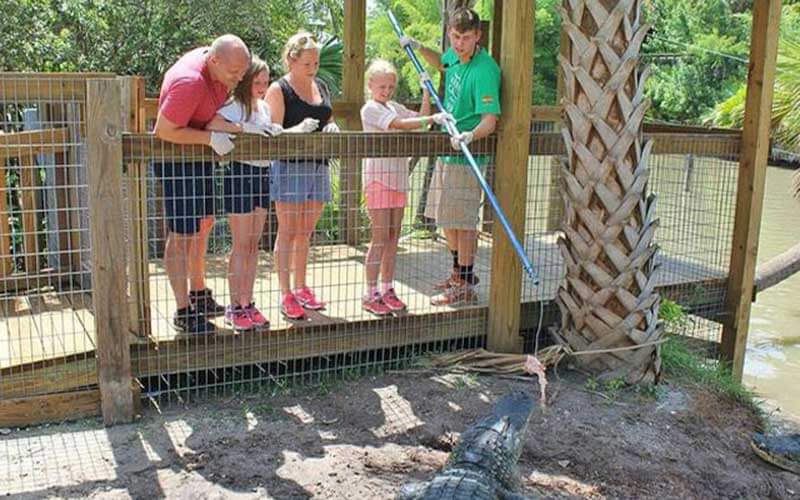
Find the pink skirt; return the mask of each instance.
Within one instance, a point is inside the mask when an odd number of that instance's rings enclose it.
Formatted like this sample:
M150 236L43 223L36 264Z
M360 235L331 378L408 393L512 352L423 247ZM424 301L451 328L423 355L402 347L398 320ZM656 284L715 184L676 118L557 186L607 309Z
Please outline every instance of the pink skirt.
M407 192L393 190L381 183L376 181L371 181L366 188L366 201L368 209L381 209L404 208L407 203Z

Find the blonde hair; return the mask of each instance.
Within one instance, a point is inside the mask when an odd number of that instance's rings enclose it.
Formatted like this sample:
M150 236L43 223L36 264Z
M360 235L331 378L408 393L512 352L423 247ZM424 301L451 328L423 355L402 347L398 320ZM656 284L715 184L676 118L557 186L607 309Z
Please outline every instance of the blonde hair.
M365 75L366 82L369 82L374 76L381 75L393 75L397 78L398 74L394 65L388 61L381 59L374 59L367 69Z
M317 41L314 35L304 31L300 31L294 35L292 35L286 43L283 50L282 57L283 62L286 69L288 72L290 60L297 60L302 54L303 50L320 50L320 46Z

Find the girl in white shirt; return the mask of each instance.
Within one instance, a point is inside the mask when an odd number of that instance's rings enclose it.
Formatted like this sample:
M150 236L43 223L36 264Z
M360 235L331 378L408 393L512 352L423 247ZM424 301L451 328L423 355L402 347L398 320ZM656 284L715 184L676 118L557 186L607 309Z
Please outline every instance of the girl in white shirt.
M225 312L225 320L234 330L243 331L258 327L268 327L269 322L256 307L253 298L253 291L258 259L259 244L269 208L269 167L271 162L267 160L241 162L232 161L224 180L224 203L232 235L232 248L229 260L228 273L231 301ZM206 128L218 131L234 133L252 133L264 135L275 135L281 132L281 127L271 123L270 112L264 99L269 83L269 68L265 62L254 56L247 72L234 91L233 98L224 105Z
M375 158L365 160L362 175L367 207L371 223L371 240L367 254L365 270L368 291L362 300L363 309L377 315L386 315L406 309L406 305L396 295L393 283L398 243L409 184L408 158ZM391 63L379 59L372 62L365 73L370 97L361 110L361 117L364 130L372 132L385 132L417 129L435 120L430 114L430 96L425 89L420 112L413 111L392 100L397 86L397 71ZM377 288L379 275L381 279L381 289Z

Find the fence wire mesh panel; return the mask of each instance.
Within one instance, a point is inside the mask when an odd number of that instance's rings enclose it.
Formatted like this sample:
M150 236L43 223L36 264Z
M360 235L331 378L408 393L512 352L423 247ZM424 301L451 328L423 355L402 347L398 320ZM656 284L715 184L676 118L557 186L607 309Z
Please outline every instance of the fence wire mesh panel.
M142 263L131 262L131 269L139 269L137 289L147 290L131 355L133 372L150 401L178 400L259 386L265 382L280 385L295 381L316 382L354 370L367 370L402 364L423 352L477 347L485 342L491 251L491 226L481 205L481 193L465 164L437 164L437 157L454 154L447 136L436 133L341 133L331 134L285 134L267 140L241 134L231 155L218 158L205 146L176 147L147 135L127 134L122 141L126 165L143 164L141 169L127 169L127 184L144 185L141 211L129 213L128 225L148 237ZM451 227L473 226L474 265L456 268L440 225L434 224L428 216L452 218ZM495 147L493 139L474 143L472 150L483 160ZM491 178L491 165L482 168Z
M713 135L670 133L645 134L656 142L650 161L649 191L657 195L657 215L661 222L655 236L660 249L657 255L659 283L663 296L681 305L688 314L688 320L682 323L680 333L704 340L718 342L725 308L725 296L734 220L740 140L738 135ZM545 326L558 324L558 311L553 301L564 276L563 260L557 245L562 213L560 174L564 150L561 135L544 128L537 131L535 126L528 172L528 197L526 219L526 249L542 276L542 283L536 287L529 281L523 281L523 306L522 328L529 350L534 345L540 309L531 305L540 300L546 300L544 320Z
M0 293L2 297L2 314L0 318L0 401L74 391L96 384L94 319L92 309L91 256L89 228L87 170L85 145L86 83L88 78L110 75L0 73L0 176L3 191L0 195ZM31 422L40 419L41 415L30 415Z

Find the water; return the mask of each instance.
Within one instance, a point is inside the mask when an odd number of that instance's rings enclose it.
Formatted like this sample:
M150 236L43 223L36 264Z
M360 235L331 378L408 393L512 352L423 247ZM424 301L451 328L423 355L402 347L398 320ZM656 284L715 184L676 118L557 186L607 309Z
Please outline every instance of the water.
M758 394L777 403L784 412L800 417L800 273L760 294L752 310L744 376L745 384L754 387ZM767 177L758 261L763 262L781 253L800 241L800 201L792 199L789 190L792 170L769 166Z

